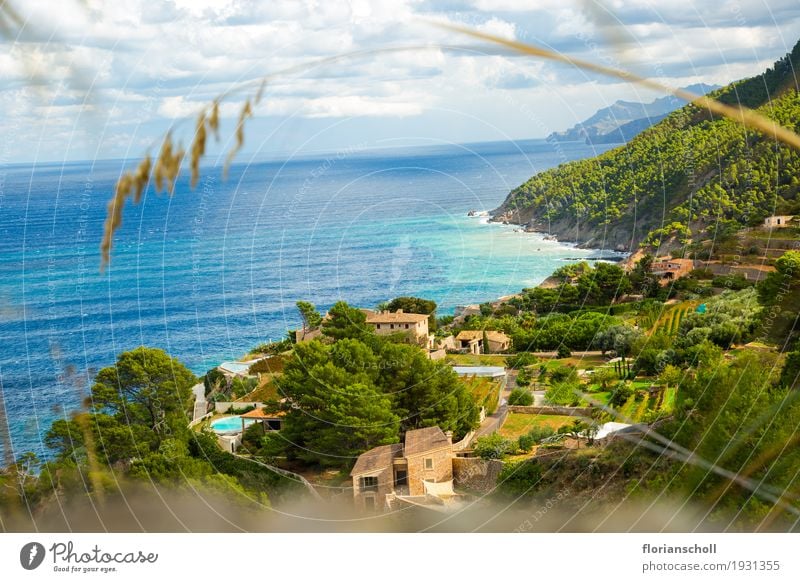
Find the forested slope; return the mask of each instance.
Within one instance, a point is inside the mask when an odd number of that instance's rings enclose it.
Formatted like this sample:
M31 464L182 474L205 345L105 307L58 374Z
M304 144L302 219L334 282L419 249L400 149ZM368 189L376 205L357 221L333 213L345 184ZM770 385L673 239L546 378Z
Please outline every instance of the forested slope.
M492 212L496 220L506 220L590 246L632 250L644 242L656 246L662 242L681 243L713 236L719 228L731 229L760 222L768 215L800 213L800 154L792 149L726 118L721 118L693 105L686 105L623 146L591 159L566 163L535 176L511 192L501 207ZM739 103L755 109L795 131L800 130L800 96L798 92L798 66L800 62L799 42L793 50L761 75L733 83L709 95L729 104Z

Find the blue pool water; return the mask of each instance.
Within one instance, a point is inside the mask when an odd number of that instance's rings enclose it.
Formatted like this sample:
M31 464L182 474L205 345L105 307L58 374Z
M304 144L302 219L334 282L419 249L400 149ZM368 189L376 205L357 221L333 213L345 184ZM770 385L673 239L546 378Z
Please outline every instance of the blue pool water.
M242 426L242 419L238 416L231 416L214 421L210 424L213 430L218 433L224 433L241 432ZM244 419L245 427L246 427L255 422L253 419Z
M173 197L146 192L141 206L127 205L114 245L112 265L102 274L99 270L99 246L107 202L120 172L136 164L123 161L3 166L0 221L0 374L15 454L30 450L47 455L40 439L54 418L67 416L86 397L96 370L113 363L118 353L142 344L163 348L199 375L225 360L235 360L256 344L281 338L300 323L294 302L301 299L314 301L322 311L341 299L365 308L400 295L416 295L436 300L445 314L459 304L483 302L538 283L566 260L589 254L506 226L485 224L484 219L466 217L468 211L497 207L509 191L535 173L565 161L599 153L583 144L551 144L535 141L385 150L341 157L267 161L233 167L225 180L219 167L205 168L198 189L191 191L186 176L179 180Z

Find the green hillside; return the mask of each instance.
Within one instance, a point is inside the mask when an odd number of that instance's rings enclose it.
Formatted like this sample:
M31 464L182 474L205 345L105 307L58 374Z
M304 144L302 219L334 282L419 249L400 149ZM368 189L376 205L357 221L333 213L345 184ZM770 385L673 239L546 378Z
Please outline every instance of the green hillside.
M676 245L709 237L723 229L729 231L760 222L768 215L800 213L800 154L727 118L721 118L693 105L686 105L623 146L591 159L571 162L537 175L510 193L501 207L494 211L494 218L527 225L536 230L553 234L564 240L575 240L588 246L633 249L642 243L658 246L665 243ZM797 66L800 62L799 42L793 50L761 75L733 83L709 95L729 104L739 103L755 109L795 131L800 130L800 96L798 92Z

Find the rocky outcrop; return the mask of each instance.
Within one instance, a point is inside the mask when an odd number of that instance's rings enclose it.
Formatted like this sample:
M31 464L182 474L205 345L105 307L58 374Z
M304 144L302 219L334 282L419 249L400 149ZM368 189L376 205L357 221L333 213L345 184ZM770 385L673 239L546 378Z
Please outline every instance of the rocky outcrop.
M540 220L535 217L532 209L510 210L502 206L492 211L490 222L519 225L527 232L534 232L544 234L564 243L571 243L576 245L580 248L613 250L623 252L634 252L638 247L638 243L648 232L644 229L633 229L631 224L623 222L611 226L597 227L583 225L577 220L564 219L553 221Z

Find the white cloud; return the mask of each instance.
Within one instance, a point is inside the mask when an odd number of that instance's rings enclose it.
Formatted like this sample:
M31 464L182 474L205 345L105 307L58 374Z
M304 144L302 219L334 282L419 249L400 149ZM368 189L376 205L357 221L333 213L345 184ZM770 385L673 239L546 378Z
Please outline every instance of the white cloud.
M423 117L435 124L435 112L447 107L501 126L517 127L518 137L542 135L534 124L514 121L521 111L497 103L532 103L540 117L553 123L572 116L565 103L581 102L575 114L602 107L607 96L636 92L568 67L526 58L497 55L496 48L429 25L430 20L466 24L502 37L520 39L591 60L613 59L674 86L688 79L720 83L755 73L792 46L797 32L796 0L732 1L720 5L709 0L679 0L667 3L648 0L614 0L605 4L624 21L624 32L633 40L626 53L609 46L583 2L558 0L449 0L440 4L435 0L278 0L177 0L155 3L138 0L44 0L28 3L18 0L18 9L31 23L18 43L7 43L0 55L0 100L6 112L44 136L34 146L58 158L64 128L83 118L83 88L93 86L90 103L95 117L103 119L109 134L102 137L103 155L116 156L144 138L136 132L140 124L147 124L153 142L174 118L195 115L209 100L240 82L331 55L379 48L426 45L428 50L365 54L271 81L258 115L319 119L358 116L391 120ZM34 70L53 83L46 91L23 90ZM237 117L243 95L239 95L222 107L222 117ZM18 133L14 152L23 159L35 149ZM463 50L444 50L436 45L463 45Z
M301 108L305 115L312 118L323 117L356 117L360 116L373 117L406 117L420 114L424 110L419 102L388 100L369 98L361 96L337 96L333 95L304 101Z
M515 24L496 17L493 17L482 24L477 25L476 28L480 31L507 39L512 40L516 40L516 28Z

